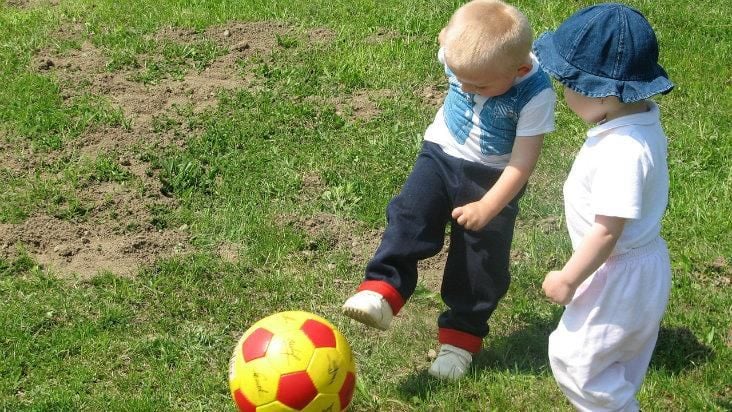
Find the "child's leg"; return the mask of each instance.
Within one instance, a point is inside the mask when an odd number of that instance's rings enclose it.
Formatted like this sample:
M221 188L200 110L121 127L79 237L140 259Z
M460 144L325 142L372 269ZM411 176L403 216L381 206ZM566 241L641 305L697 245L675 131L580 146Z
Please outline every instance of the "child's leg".
M633 385L637 392L639 390L644 379L650 363L657 341L660 325L659 323L655 333L652 333L645 346L640 349L635 357L623 362L625 376L625 380Z
M549 355L552 371L561 389L576 408L582 411L634 411L639 409L635 396L645 375L657 337L660 323L667 303L670 286L670 266L667 250L662 240L658 239L647 246L617 257L612 257L580 287L573 300L567 307L557 328L549 337Z
M480 351L482 340L487 334L489 329L487 323L501 298L505 295L510 283L509 266L510 251L516 217L518 213L518 202L523 192L521 192L495 217L480 231L468 231L453 221L451 228L451 243L444 274L441 293L448 310L442 313L438 320L440 343L453 345L473 353ZM480 199L500 176L501 170L479 165L466 163L463 167L462 183L456 195L455 204L460 205Z
M568 341L562 342L560 337L553 333L550 339L550 364L556 380L562 390L574 406L581 411L639 411L639 405L635 397L646 373L655 345L659 327L655 327L655 333L651 332L650 336L634 358L607 363L606 355L600 357L605 361L595 364L606 363L604 368L591 377L593 367L584 367L573 365L571 361L567 362L560 356L555 355L557 345L579 345Z
M380 244L373 258L367 266L365 280L358 290L369 290L382 294L395 314L400 310L404 303L413 294L417 281L417 261L438 254L444 243L445 229L451 210L443 178L457 163L457 159L447 158L436 144L426 142L410 174L401 191L387 206L387 225Z
M437 357L430 367L428 373L442 379L459 379L468 371L473 355L480 350L483 339L488 332L487 322L499 300L507 291L509 284L509 257L515 219L518 212L518 203L521 193L480 231L466 231L453 220L451 228L451 242L442 285L442 297L449 309L438 318L440 350ZM499 177L502 171L468 162L462 165L458 189L452 192L455 196L454 205L461 205L480 199Z
M481 232L464 231L457 223L452 226L450 249L442 285L442 298L449 308L438 317L440 352L430 367L429 374L442 379L459 379L468 371L473 355L480 350L483 338L488 334L487 322L499 300L507 292L509 281L508 262L513 224L513 219L499 216L490 223L488 228ZM505 226L504 230L494 230L496 226Z
M510 283L509 265L510 249L515 218L515 210L506 210L495 218L481 232L467 231L457 224L452 224L450 249L443 279L441 294L448 309L440 315L438 322L440 343L448 343L476 354L480 349L482 340L488 333L489 328L487 323L501 298L505 295Z

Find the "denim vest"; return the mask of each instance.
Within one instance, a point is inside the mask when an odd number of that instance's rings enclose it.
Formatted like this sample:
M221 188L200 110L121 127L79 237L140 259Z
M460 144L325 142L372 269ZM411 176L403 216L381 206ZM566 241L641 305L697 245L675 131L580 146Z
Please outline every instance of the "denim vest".
M476 103L474 94L462 92L460 83L450 69L445 64L445 72L448 78L449 90L444 103L443 113L446 125L454 139L460 144L464 144L474 127L478 125L481 152L485 155L504 155L512 152L520 112L529 101L543 90L551 87L551 83L547 74L539 66L537 71L528 78L513 86L504 94L487 99L481 109ZM480 109L479 116L479 124L475 124L473 119L476 108Z

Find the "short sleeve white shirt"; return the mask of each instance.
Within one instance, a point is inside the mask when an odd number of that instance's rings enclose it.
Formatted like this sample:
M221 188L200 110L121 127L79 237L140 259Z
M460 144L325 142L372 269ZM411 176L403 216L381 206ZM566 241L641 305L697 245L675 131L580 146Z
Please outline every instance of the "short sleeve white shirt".
M472 135L465 144L458 144L452 136L444 120L443 107L440 107L432 123L425 131L424 140L439 144L448 155L502 169L507 165L510 160L511 154L501 155L485 155L481 153L478 135ZM554 130L555 126L554 110L556 101L556 95L553 89L550 87L543 90L526 103L520 112L516 128L516 138L527 137L545 134ZM514 85L521 83L537 72L539 67L539 63L535 56L531 53L532 68L528 73L514 80ZM438 54L439 61L444 65L444 49L440 48ZM476 96L476 103L481 105L488 99L481 96Z
M646 244L660 235L661 221L668 202L669 178L667 163L667 139L661 127L659 109L655 103L650 102L649 111L622 117L596 126L588 131L586 140L574 162L563 188L566 218L572 245L576 249L593 224L596 215L613 216L627 219L624 229L613 251L613 255L621 254Z

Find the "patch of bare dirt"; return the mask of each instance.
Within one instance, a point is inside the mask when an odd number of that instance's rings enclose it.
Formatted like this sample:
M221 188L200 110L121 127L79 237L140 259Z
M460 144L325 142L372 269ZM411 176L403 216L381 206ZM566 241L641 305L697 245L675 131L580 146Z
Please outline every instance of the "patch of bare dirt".
M434 85L427 85L417 94L425 104L431 107L438 108L443 102L447 92L446 88L439 88Z
M24 161L28 156L26 149L6 143L4 138L0 137L0 164L2 168L14 174L24 171L28 171L31 170L28 164L28 162Z
M121 153L131 150L131 148L141 145L147 142L141 134L126 130L121 128L107 127L93 129L88 131L72 142L70 142L66 150L78 153L81 157L94 158L100 154L112 152Z
M120 164L133 177L130 185L90 182L76 193L87 210L83 220L74 222L39 213L33 215L20 224L0 224L0 257L13 258L23 249L45 267L60 275L75 273L83 278L92 276L105 269L121 275L134 275L140 267L152 263L159 258L189 251L187 227L156 229L152 208L158 205L173 209L177 206L176 201L161 194L161 183L148 164L138 159L136 149L142 147L163 147L185 144L170 133L152 133L153 120L159 116L177 117L177 107L187 107L195 114L217 105L217 91L252 87L253 73L241 72L238 62L254 54L267 54L277 47L277 36L290 34L291 29L283 24L266 22L248 23L235 22L199 32L177 28L164 28L152 36L154 40L191 44L210 39L229 50L202 70L189 70L182 79L165 79L154 84L144 84L133 80L136 73L145 69L144 65L155 61L158 56L136 56L142 63L139 67L113 72L107 70L109 57L89 40L80 41L80 49L56 53L51 50L40 50L34 60L36 70L56 78L61 88L62 97L67 101L86 93L103 96L114 106L120 108L131 124L131 128L100 127L92 128L58 152L41 154L19 142L9 143L5 135L0 143L0 160L5 171L18 177L29 176L53 160L79 161L84 158L93 159L102 154L114 153ZM81 40L84 35L83 24L76 22L60 28L54 37L67 40ZM235 261L239 255L236 245L225 244L219 249L222 260ZM310 31L311 38L327 42L329 31ZM32 1L16 2L14 6L31 6Z
M132 128L146 130L152 119L161 114L170 112L172 107L190 107L193 113L199 113L216 105L217 91L243 88L257 90L254 73L240 69L238 62L253 56L268 56L279 47L278 38L285 36L296 38L300 36L293 27L278 22L233 22L211 27L202 32L184 28L166 27L148 37L151 41L193 44L206 40L212 41L229 51L216 59L201 71L189 70L182 79L163 79L154 84L145 84L134 80L134 75L144 70L146 65L155 63L157 56L137 56L141 67L111 72L107 70L108 59L101 50L87 40L82 43L79 50L70 50L60 54L47 50L40 51L34 60L37 70L56 76L62 86L64 99L69 99L85 92L106 96L113 105L122 109L125 116L132 121ZM333 99L330 103L336 106L339 114L354 120L370 120L380 113L378 100L392 97L392 92L384 90L375 92L359 92ZM334 39L336 34L332 30L324 28L314 28L305 33L306 41L311 45L321 45ZM81 36L83 25L76 23L58 30L57 36L68 39ZM393 34L378 31L377 37L388 37Z
M392 97L392 93L388 90L384 90L376 93L371 92L369 93L359 92L351 96L348 104L352 110L354 118L367 121L377 116L381 111L378 106L378 100L382 98L388 98Z
M205 33L206 37L215 40L217 43L226 47L233 51L244 51L248 50L251 52L268 53L278 47L278 36L296 35L294 29L288 25L281 22L264 21L260 22L232 22L222 25L208 28Z
M424 260L418 263L418 271L420 279L428 290L439 293L441 289L442 279L444 269L447 258L447 254L449 250L449 239L446 239L444 248L435 256Z
M329 248L340 250L349 250L354 264L365 263L378 245L381 235L379 231L367 230L357 222L340 217L330 213L318 213L311 216L285 216L280 220L285 224L301 228L313 241L303 253L310 254L317 248L318 242L325 242ZM298 195L301 203L307 204L318 200L327 189L327 185L320 175L315 172L305 173L301 178L301 188Z
M181 79L164 78L150 85L135 81L136 76L161 56L136 56L138 66L109 72L110 57L90 40L82 22L75 21L59 28L54 38L79 42L80 48L57 52L53 49L39 50L33 60L34 69L57 79L64 100L73 99L87 93L104 97L130 121L130 127L94 127L56 153L38 153L21 142L10 143L5 135L0 140L0 161L5 172L19 177L30 176L56 160L73 161L113 153L121 165L133 178L128 184L90 182L75 193L88 211L80 221L69 221L38 212L19 224L0 224L0 257L16 257L22 248L45 267L60 275L75 273L85 279L105 269L121 275L134 275L138 269L163 257L191 251L187 227L156 229L152 210L157 204L174 210L177 206L176 201L161 194L161 184L151 166L138 158L139 147L163 148L172 145L183 146L186 142L171 132L154 132L154 119L166 116L180 120L179 108L183 107L195 114L216 106L219 90L257 89L255 73L241 62L254 56L266 59L277 48L282 37L302 40L303 34L286 24L275 22L232 22L208 28L204 31L167 27L149 36L153 41L189 44L212 41L227 51L199 71L190 67ZM330 238L334 246L351 250L354 261L365 265L380 241L381 232L359 229L356 224L331 215L316 215L301 223L311 235ZM330 102L353 120L370 120L379 114L378 100L393 97L390 91L358 92ZM336 33L326 28L314 28L304 33L304 41L311 45L322 45L334 40ZM238 259L239 245L221 244L218 251L222 259L233 263ZM324 185L314 173L304 181L307 191L316 192ZM32 7L43 0L10 0L7 4L14 7ZM385 41L393 37L393 33L375 33L374 42ZM438 256L437 263L425 263L428 278L432 267L441 267ZM56 5L56 0L45 0Z
M396 31L381 28L376 31L367 37L364 41L368 44L378 44L387 42L395 39L400 37L400 34Z
M60 0L6 0L7 6L12 7L23 9L32 8L45 5L56 6L60 3Z
M345 118L351 121L368 121L373 119L379 115L382 111L380 104L382 100L394 98L394 92L390 90L384 89L382 90L357 91L351 94L343 95L329 99L327 102L335 107L337 115ZM308 100L316 101L320 98L315 96Z
M57 76L63 89L63 97L67 99L85 92L106 97L113 106L120 108L135 130L143 131L148 129L153 118L170 111L175 107L190 107L193 113L199 113L216 105L216 93L220 90L231 90L247 86L252 77L239 75L233 63L235 59L229 55L216 60L201 72L191 71L181 80L168 79L155 84L145 84L131 80L134 74L130 71L110 72L106 71L107 60L100 51L89 42L85 42L80 50L60 56L43 56L39 58L39 70L44 68Z
M695 276L700 282L711 285L717 288L726 288L732 285L732 266L724 256L719 256L710 262L705 262L701 264L697 264L694 273Z
M155 221L154 208L176 209L176 200L161 195L161 182L147 163L140 160L128 147L138 143L139 135L112 128L92 131L71 143L63 151L50 156L24 149L22 144L15 144L15 150L8 150L7 146L0 147L0 158L14 160L16 164L3 162L3 167L19 178L29 178L38 171L47 170L48 157L57 158L67 157L72 162L92 161L101 154L115 153L120 166L132 177L123 183L84 181L73 193L85 211L82 217L75 220L63 219L38 211L20 224L0 224L0 257L14 259L23 249L45 268L58 275L65 276L73 273L83 278L94 276L100 271L107 270L120 275L134 275L141 266L149 265L159 258L187 252L190 248L187 231L173 228L159 228Z
M83 278L90 277L105 269L120 275L135 275L140 266L151 264L159 258L185 252L189 249L187 231L173 229L159 230L153 225L149 208L150 200L134 194L127 187L114 183L103 183L85 188L81 194L85 205L90 208L87 218L79 223L43 214L33 215L20 224L0 224L0 255L7 257L16 256L22 247L43 266L60 275L75 273Z
M309 43L319 45L330 43L336 38L336 34L333 30L326 28L317 28L313 29L307 32Z
M182 79L164 79L152 85L134 81L134 75L145 69L145 65L155 63L159 56L137 56L141 67L111 72L107 70L108 58L103 51L87 40L82 43L79 50L70 50L60 54L47 49L39 52L35 60L37 70L56 76L62 86L64 97L69 98L85 92L106 96L113 105L120 108L136 129L145 130L155 116L168 112L175 106L189 106L193 113L199 113L217 104L216 95L219 91L253 87L254 73L241 71L236 62L255 54L267 54L277 47L277 36L289 34L292 29L282 23L272 22L247 23L235 22L226 25L213 27L202 33L189 29L166 27L150 37L159 42L174 42L182 44L192 44L206 40L210 40L227 49L227 53L217 58L201 71L190 69ZM68 38L80 35L81 27L76 24L59 30L58 36Z
M326 185L322 178L318 173L314 172L308 172L303 175L301 179L302 181L302 186L300 192L301 198L305 201L310 201L319 198L322 194L322 192L326 189Z
M232 243L226 242L218 246L218 255L224 262L231 263L235 263L239 258L239 246Z
M308 234L313 239L319 239L327 241L329 247L338 250L349 250L352 256L352 260L355 264L363 262L367 262L371 255L375 250L380 238L380 231L366 231L355 222L347 220L335 215L327 213L319 213L294 222Z

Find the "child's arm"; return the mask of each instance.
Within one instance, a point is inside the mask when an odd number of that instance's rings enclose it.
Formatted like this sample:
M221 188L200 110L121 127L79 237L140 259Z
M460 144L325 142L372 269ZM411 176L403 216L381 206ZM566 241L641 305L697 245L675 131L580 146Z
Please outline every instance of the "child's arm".
M452 217L461 225L469 230L478 230L482 228L500 212L519 192L528 180L536 165L542 147L544 134L535 136L519 137L515 139L510 161L495 184L480 200L455 208L452 212Z
M610 255L623 231L626 218L596 215L594 223L587 235L583 238L582 242L565 265L562 270L549 272L545 277L542 287L547 297L555 303L565 305L571 301L578 286L601 266Z

